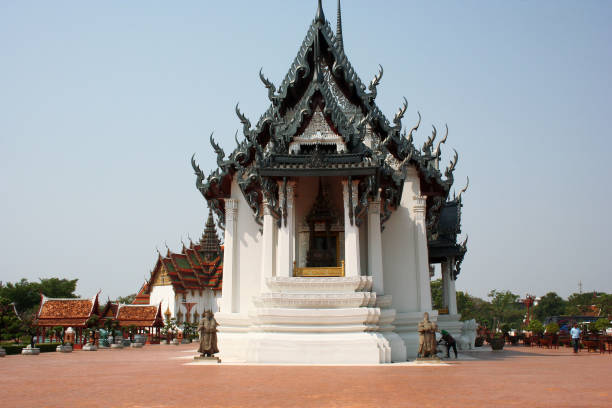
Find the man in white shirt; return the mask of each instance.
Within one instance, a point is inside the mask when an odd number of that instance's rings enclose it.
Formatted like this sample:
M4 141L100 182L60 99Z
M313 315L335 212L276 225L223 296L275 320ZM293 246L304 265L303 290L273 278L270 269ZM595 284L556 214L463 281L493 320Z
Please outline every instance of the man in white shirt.
M580 341L580 338L581 330L579 329L577 324L574 324L574 327L570 330L570 334L574 350L574 353L578 353Z

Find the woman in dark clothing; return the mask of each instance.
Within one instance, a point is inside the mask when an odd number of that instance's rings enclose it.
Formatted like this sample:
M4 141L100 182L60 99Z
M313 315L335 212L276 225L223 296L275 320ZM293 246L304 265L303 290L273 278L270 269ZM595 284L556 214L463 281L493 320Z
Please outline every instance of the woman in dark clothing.
M447 349L447 358L450 358L450 349L452 348L454 352L455 356L455 358L457 358L457 354L456 341L447 331L443 330L441 332L442 336L438 343L439 344L444 341Z

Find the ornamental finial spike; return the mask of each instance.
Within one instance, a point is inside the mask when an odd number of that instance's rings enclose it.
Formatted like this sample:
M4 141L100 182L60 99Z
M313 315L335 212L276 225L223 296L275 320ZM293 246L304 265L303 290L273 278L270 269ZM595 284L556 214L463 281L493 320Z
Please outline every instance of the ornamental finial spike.
M343 51L344 47L343 46L342 25L341 12L341 4L340 0L338 0L337 5L337 23L336 38L339 49Z
M325 17L323 11L322 4L322 0L318 0L318 6L315 21L325 24Z

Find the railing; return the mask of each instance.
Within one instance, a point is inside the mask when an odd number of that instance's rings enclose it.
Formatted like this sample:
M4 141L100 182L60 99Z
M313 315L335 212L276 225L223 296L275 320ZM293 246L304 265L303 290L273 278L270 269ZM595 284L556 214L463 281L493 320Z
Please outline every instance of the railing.
M344 277L345 275L344 260L341 261L341 266L337 267L296 267L294 262L293 276L298 277Z

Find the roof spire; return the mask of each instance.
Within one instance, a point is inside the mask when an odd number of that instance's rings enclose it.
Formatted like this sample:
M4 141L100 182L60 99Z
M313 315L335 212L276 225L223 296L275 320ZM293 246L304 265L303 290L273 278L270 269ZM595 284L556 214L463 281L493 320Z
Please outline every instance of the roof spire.
M341 2L342 1L338 0L337 5L337 22L336 39L338 47L343 51L344 50L343 43L342 29L341 8Z
M205 230L200 240L200 244L202 249L205 253L206 261L210 261L214 259L220 252L220 245L215 226L212 208L209 208L209 215L206 224Z
M322 0L318 0L318 6L315 21L325 24L325 18L322 7Z

